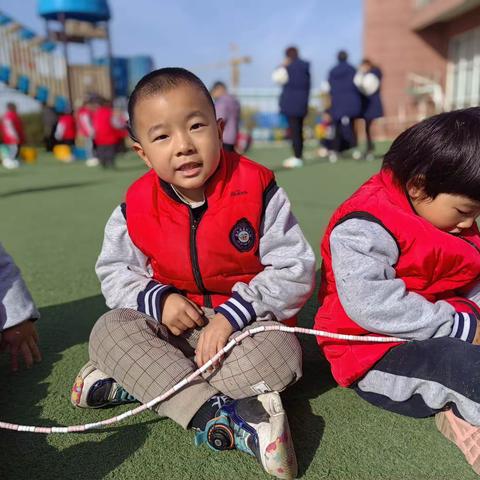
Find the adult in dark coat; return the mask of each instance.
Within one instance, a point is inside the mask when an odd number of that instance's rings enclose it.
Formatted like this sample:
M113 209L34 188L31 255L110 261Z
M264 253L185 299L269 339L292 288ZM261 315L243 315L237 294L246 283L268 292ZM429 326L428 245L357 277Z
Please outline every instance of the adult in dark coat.
M372 124L374 120L384 116L382 101L380 95L382 75L382 71L368 59L363 59L355 76L354 81L361 93L362 103L362 111L361 116L365 122L365 131L367 143L367 147L365 155L367 160L373 159L374 144L371 131Z
M360 117L362 104L360 93L354 82L354 78L357 70L347 62L348 58L348 54L344 51L340 51L337 56L338 64L329 71L328 80L330 90L331 104L329 112L332 118L335 130L335 136L332 147L335 153L331 159L332 161L336 160L335 154L346 149L355 147L357 143L353 123L354 119Z
M286 57L283 66L287 74L284 82L279 104L281 113L287 117L289 127L291 134L291 138L294 157L288 159L284 161L284 166L290 168L299 167L303 165L303 127L304 119L308 112L308 105L311 82L310 77L310 67L309 63L299 58L298 48L294 47L288 47L285 52Z

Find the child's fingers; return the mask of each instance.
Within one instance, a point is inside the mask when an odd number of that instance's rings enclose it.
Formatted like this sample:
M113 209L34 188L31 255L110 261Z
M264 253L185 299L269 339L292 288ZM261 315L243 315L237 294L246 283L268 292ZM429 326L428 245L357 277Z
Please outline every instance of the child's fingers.
M31 368L33 364L33 358L32 353L29 346L26 342L22 342L21 346L20 347L20 351L23 357L25 364L27 368Z
M178 328L183 331L190 329L196 328L196 324L192 319L187 313L188 312L182 312L178 317Z
M205 339L206 343L204 350L204 363L208 362L217 352L215 339L214 339L209 336ZM217 365L216 361L213 365L215 368ZM214 369L209 369L210 372Z
M190 304L186 306L186 310L185 310L190 319L194 322L193 328L196 326L201 327L205 324L203 316L203 312L197 308L194 307L194 305Z
M173 325L172 325L168 327L170 331L173 335L178 336L182 333L184 332L175 326Z
M188 302L199 314L203 316L203 311L196 303L185 297Z
M199 368L203 366L203 344L204 338L203 340L204 335L200 333L200 335L195 352L195 360Z
M17 372L18 370L18 346L11 346L10 349L10 357L11 371L13 372Z
M40 343L39 342L39 336L36 328L34 324L33 327L33 333L32 331L33 337L34 339L36 344Z
M41 353L36 342L33 338L28 339L28 344L33 357L36 362L40 362L42 360Z

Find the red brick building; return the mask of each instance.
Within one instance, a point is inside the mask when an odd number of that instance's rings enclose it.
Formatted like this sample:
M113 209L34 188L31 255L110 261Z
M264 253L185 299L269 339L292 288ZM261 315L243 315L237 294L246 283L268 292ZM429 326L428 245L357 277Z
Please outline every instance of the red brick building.
M432 113L469 106L480 105L480 0L364 0L364 55L380 67L384 74L382 93L386 117L377 127L387 136L395 135L407 126Z

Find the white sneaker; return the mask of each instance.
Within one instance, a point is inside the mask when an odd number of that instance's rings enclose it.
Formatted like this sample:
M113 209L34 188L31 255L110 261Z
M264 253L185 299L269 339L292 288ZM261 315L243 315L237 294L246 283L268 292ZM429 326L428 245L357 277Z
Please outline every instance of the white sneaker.
M16 159L4 158L2 163L5 169L14 169L19 168L20 164L21 163L17 160Z
M318 147L317 153L318 157L323 158L328 156L328 149L324 147L320 147L319 149Z
M295 157L291 157L283 161L282 165L286 168L299 168L303 166L304 164L303 160L299 158Z
M85 163L87 167L95 167L99 165L99 160L96 158L89 158L91 159L87 159Z
M331 164L336 163L338 160L338 156L336 152L330 152L328 156L328 159Z
M126 392L115 380L99 370L89 361L81 369L76 378L71 390L71 402L74 406L82 408L100 408L106 406L111 406L134 402L135 398Z
M360 160L362 158L362 154L359 150L355 149L352 153L352 159L356 160Z

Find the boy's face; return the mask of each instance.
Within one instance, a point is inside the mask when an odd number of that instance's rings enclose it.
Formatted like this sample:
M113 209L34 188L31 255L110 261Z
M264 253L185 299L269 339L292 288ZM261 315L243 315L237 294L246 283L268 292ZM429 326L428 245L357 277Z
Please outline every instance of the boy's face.
M134 142L134 149L148 167L153 169L162 180L171 184L189 200L198 201L203 199L205 183L215 171L219 163L222 143L222 121L217 121L212 107L204 93L194 86L185 83L164 93L141 98L135 107L135 132L139 142Z
M414 207L418 215L424 218L436 227L444 231L455 234L460 234L464 230L470 228L480 215L480 202L473 200L466 196L442 193L438 195L433 199L426 197L422 189L418 189L415 187L409 187L408 191Z

